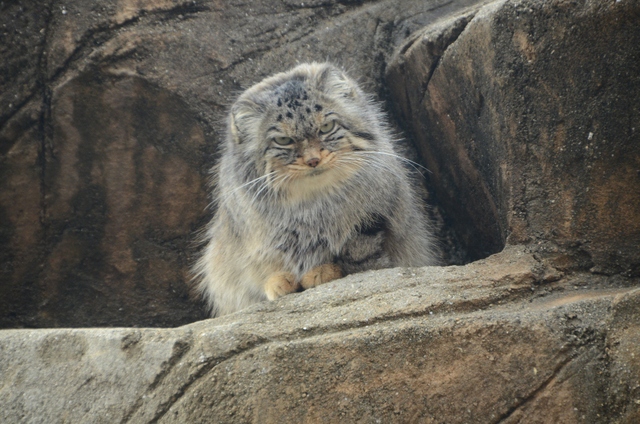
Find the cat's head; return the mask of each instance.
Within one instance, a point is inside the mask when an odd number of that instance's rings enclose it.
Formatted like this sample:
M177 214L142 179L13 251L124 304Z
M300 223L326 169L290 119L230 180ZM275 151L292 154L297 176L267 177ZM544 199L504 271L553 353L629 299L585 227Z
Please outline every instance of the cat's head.
M243 93L232 107L228 122L229 148L240 160L249 161L256 169L259 176L270 175L265 180L271 187L301 197L312 195L319 190L328 189L353 176L362 166L366 166L366 155L357 153L377 150L384 135L382 119L370 100L349 77L331 64L303 64L287 72L275 75L252 87Z

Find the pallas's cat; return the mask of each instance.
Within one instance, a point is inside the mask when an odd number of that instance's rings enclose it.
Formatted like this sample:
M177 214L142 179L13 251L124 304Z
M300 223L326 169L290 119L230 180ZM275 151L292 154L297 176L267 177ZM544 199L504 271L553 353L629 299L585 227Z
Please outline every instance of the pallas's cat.
M232 106L228 117L226 138L221 157L216 169L217 181L215 196L217 211L205 234L206 245L195 268L197 289L204 295L214 316L234 312L251 304L315 286L361 270L401 266L419 266L435 264L434 241L418 195L412 186L409 171L394 149L394 142L380 108L347 76L332 64L301 64L289 71L269 77L245 91Z

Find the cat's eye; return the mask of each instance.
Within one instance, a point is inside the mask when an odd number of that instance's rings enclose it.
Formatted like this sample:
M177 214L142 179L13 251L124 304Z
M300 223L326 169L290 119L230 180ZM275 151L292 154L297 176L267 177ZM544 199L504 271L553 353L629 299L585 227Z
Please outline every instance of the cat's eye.
M289 145L293 144L294 140L290 137L274 137L273 139L276 144L283 146Z
M333 121L329 121L320 126L319 131L321 134L325 134L329 132L334 129L335 125L335 121L331 120Z

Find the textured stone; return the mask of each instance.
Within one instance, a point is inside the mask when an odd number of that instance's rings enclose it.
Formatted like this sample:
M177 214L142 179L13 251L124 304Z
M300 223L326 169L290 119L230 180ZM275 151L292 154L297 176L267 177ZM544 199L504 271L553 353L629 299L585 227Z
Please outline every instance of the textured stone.
M634 422L638 417L639 372L637 360L640 291L626 287L611 288L605 277L575 276L559 285L544 284L551 270L524 248L507 248L505 252L463 267L394 269L359 274L227 316L174 329L106 329L6 330L0 333L0 421L5 422L258 422L544 422L585 423Z
M1 3L3 73L0 80L0 327L117 326L177 326L204 318L204 307L189 295L189 269L196 247L196 232L207 220L209 170L214 162L220 118L236 93L265 77L304 60L332 60L343 65L373 92L384 95L383 74L388 56L408 35L435 19L479 0L347 2L337 1L282 2L198 1L101 1L71 0L63 2L26 1L18 5Z
M551 0L466 1L290 2L271 3L148 1L78 1L17 4L1 3L3 72L0 91L0 326L178 325L202 318L202 308L188 297L187 276L192 232L205 220L206 184L217 141L216 120L235 92L299 60L330 59L345 65L382 99L389 95L399 122L416 141L430 189L462 257L485 258L463 266L384 270L362 273L224 317L170 329L138 328L0 330L0 423L81 422L255 422L640 423L640 331L638 134L639 40L637 3Z
M636 99L640 97L640 8L635 1L515 1L495 1L483 7L453 16L438 25L429 26L417 33L398 51L386 73L395 107L411 132L429 170L432 190L473 257L481 257L500 250L504 244L553 242L556 250L567 254L558 259L559 267L589 269L606 274L625 273L638 276L640 269L640 107Z

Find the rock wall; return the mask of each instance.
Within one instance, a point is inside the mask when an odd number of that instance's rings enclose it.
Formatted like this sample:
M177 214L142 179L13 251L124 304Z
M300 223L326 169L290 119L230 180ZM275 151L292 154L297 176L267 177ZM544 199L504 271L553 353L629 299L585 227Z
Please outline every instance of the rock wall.
M261 422L640 423L640 144L638 138L640 83L640 6L634 1L497 0L493 1L266 2L90 1L1 3L0 144L0 325L5 327L174 326L203 319L202 306L189 297L187 281L194 231L206 221L208 169L215 159L217 120L237 91L300 60L331 59L345 66L387 104L430 172L425 175L436 214L444 220L443 234L454 244L450 257L481 259L463 266L384 270L359 274L230 315L170 329L153 328L0 330L0 422Z
M435 19L478 0L350 2L334 1L285 2L195 1L50 1L2 2L1 6L2 51L0 94L0 327L175 326L205 318L203 306L189 295L189 268L196 250L195 235L207 220L209 169L214 164L220 118L236 94L266 76L307 60L332 60L345 66L372 91L385 95L383 76L388 57L407 36Z
M478 10L462 13L417 32L397 52L386 72L395 108L412 133L427 167L431 170L432 190L474 258L501 250L505 243L516 244L552 243L551 252L561 251L567 255L558 261L566 268L591 269L598 273L640 275L640 104L640 32L638 28L640 13L636 2L628 1L498 1Z

